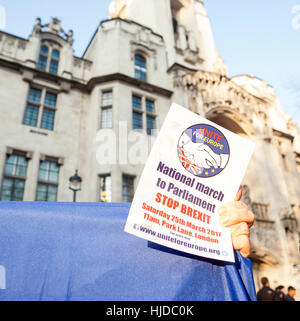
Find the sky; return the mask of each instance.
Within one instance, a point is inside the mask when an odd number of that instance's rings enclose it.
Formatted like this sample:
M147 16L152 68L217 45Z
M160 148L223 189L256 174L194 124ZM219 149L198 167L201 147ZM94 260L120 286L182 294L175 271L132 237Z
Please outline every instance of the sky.
M250 74L264 80L272 86L276 91L283 109L300 125L300 0L208 0L204 1L211 23L215 41L221 56L227 65L230 77L242 74ZM36 18L40 16L43 24L48 23L51 17L58 17L62 22L62 27L67 33L71 28L74 32L74 47L76 56L82 55L101 20L107 19L110 0L17 0L0 0L0 28L7 32L26 38L30 35Z

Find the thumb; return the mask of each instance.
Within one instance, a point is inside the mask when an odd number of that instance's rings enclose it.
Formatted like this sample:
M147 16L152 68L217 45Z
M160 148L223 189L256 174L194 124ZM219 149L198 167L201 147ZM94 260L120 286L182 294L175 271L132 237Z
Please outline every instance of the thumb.
M242 197L242 186L240 186L239 190L236 196L235 201L240 201Z

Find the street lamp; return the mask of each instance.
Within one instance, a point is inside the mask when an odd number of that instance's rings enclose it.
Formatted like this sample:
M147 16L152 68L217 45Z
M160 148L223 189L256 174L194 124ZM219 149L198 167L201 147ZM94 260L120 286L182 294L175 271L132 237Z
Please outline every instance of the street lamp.
M81 187L82 179L79 175L78 177L78 170L76 170L75 175L71 176L69 180L69 189L73 191L73 202L76 202L76 193L79 191L81 191Z

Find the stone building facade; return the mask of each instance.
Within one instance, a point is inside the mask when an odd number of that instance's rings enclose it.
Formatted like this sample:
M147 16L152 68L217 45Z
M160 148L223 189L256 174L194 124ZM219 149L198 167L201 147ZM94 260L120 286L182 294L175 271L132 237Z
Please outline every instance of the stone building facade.
M130 202L142 171L145 159L154 140L151 133L161 126L172 102L177 103L240 135L252 140L257 146L244 180L244 200L256 215L256 222L251 233L252 249L251 257L257 288L261 276L268 276L273 286L281 284L300 287L299 229L300 211L300 133L294 122L282 111L274 89L261 79L248 75L240 75L232 78L228 77L227 69L216 48L208 16L202 0L116 0L111 3L108 20L102 21L90 41L82 57L73 56L73 31L65 32L59 20L53 17L48 25L37 19L30 37L26 39L0 31L0 107L2 112L0 131L0 197L2 201L72 201L72 194L69 188L69 179L77 169L82 179L82 187L77 199L81 202ZM104 153L98 153L104 142L108 147Z

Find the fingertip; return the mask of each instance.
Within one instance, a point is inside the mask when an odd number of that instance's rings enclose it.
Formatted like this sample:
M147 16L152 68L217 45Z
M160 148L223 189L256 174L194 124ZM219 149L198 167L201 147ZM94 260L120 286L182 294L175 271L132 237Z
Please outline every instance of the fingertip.
M223 217L219 217L219 222L221 226L227 228L225 227L230 227L228 226L228 222L226 218L222 216Z
M250 255L250 250L242 250L244 249L240 250L241 255L245 258L248 258Z
M241 185L236 196L235 201L240 201L242 197L242 187Z
M248 236L244 235L239 235L241 236L235 237L232 240L234 249L239 251L243 257L248 258L250 255L251 246L250 245L250 240Z

